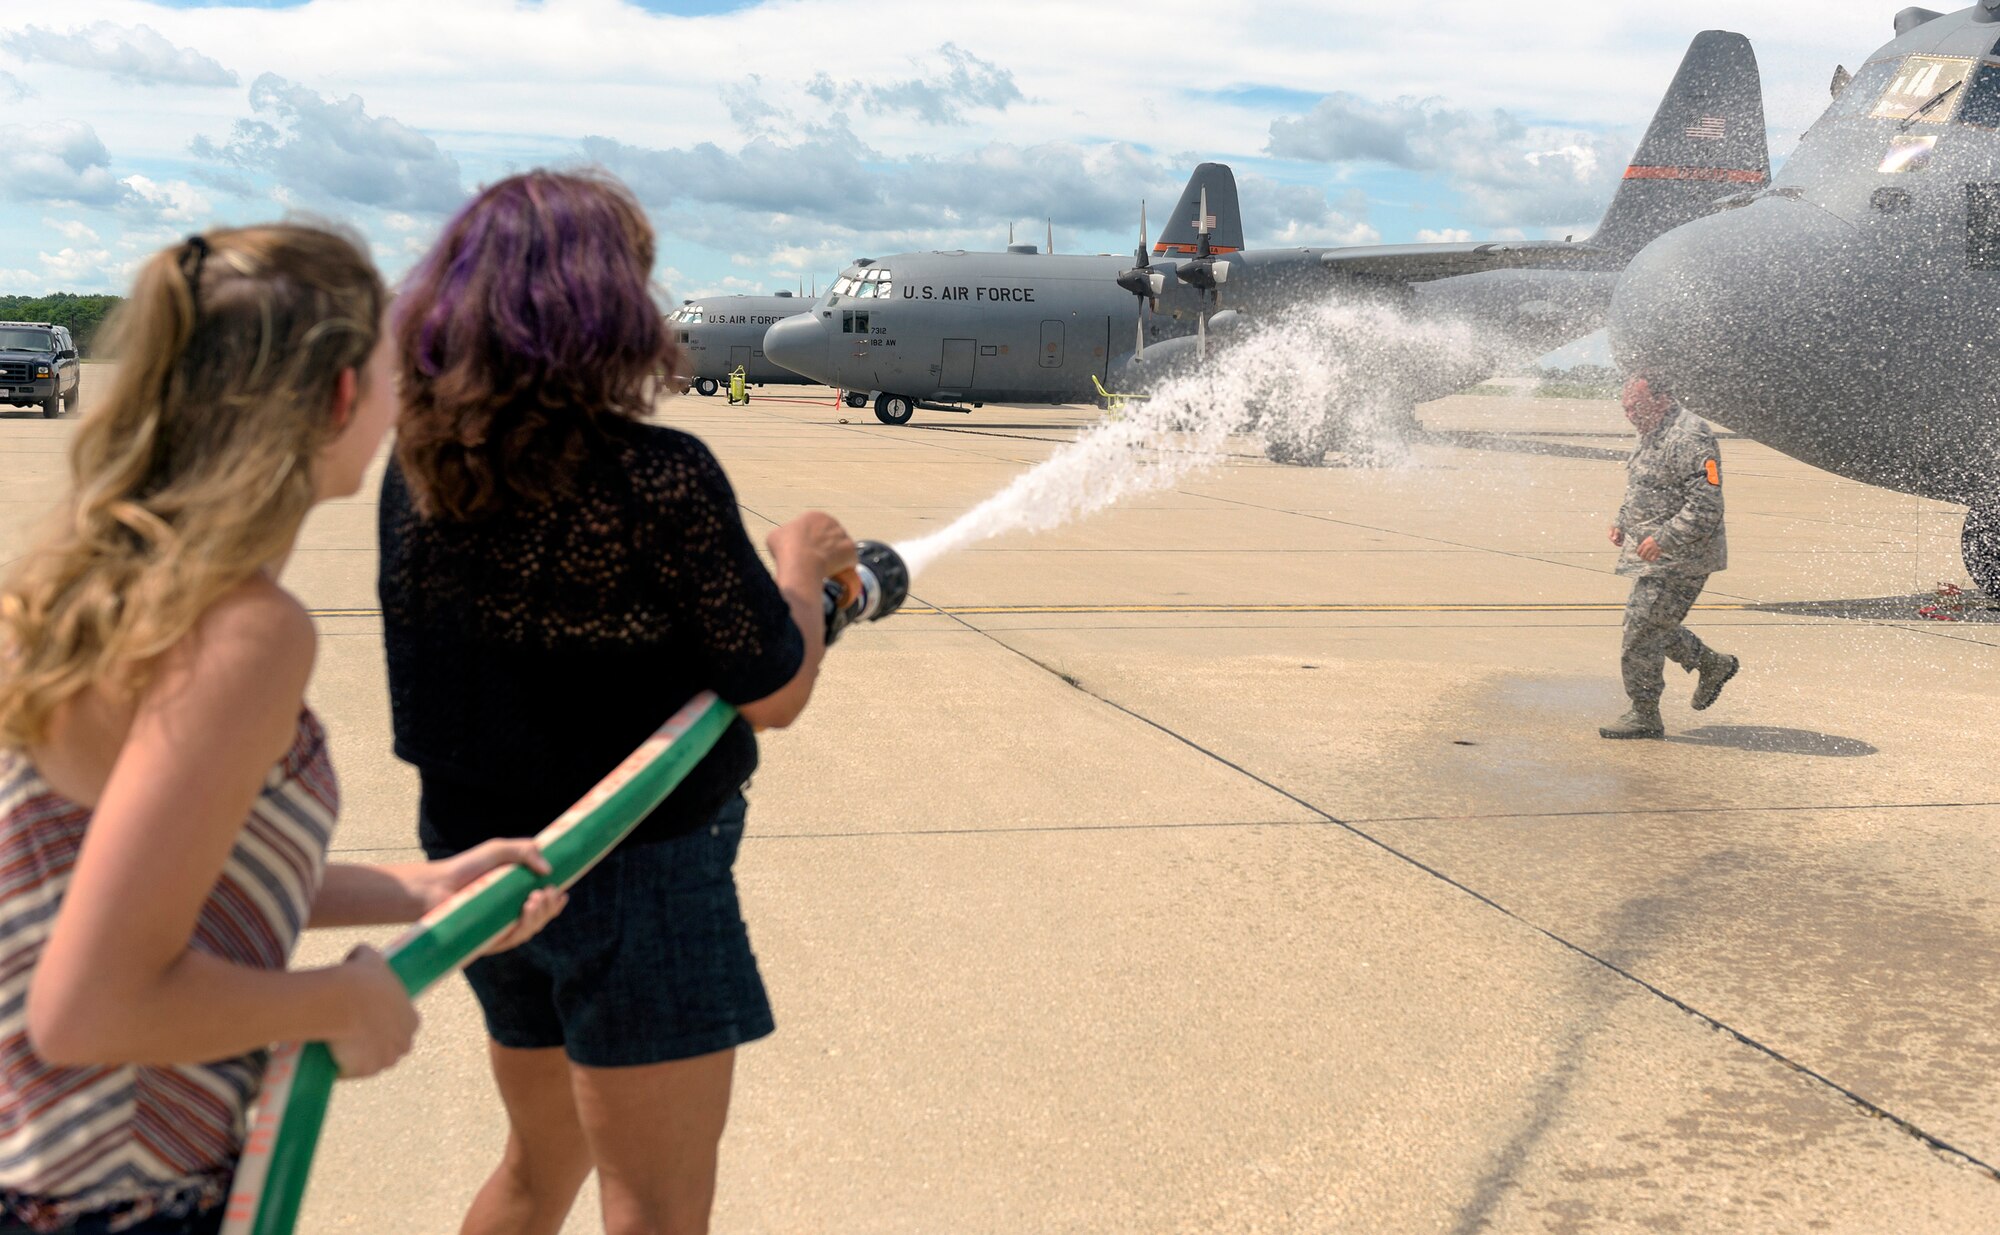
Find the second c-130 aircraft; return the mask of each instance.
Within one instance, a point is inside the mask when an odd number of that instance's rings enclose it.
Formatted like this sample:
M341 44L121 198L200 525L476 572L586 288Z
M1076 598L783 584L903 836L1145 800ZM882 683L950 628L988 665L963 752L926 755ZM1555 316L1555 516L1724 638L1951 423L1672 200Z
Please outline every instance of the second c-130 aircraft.
M854 264L810 312L773 325L763 343L769 360L831 386L873 392L878 419L905 424L919 406L961 403L1090 401L1103 388L1128 392L1192 362L1265 316L1345 294L1394 302L1415 316L1436 315L1478 326L1476 351L1432 356L1405 347L1365 395L1377 405L1385 396L1408 408L1479 383L1500 367L1544 354L1602 327L1620 270L1653 239L1714 210L1720 199L1764 188L1770 177L1760 79L1751 45L1738 34L1710 30L1695 38L1598 231L1586 242L1503 242L1242 250L1233 179L1221 165L1203 164L1150 252L1142 241L1135 264L1121 257L913 252ZM1309 433L1273 436L1266 449L1285 461L1317 463L1338 440L1351 409L1329 406Z

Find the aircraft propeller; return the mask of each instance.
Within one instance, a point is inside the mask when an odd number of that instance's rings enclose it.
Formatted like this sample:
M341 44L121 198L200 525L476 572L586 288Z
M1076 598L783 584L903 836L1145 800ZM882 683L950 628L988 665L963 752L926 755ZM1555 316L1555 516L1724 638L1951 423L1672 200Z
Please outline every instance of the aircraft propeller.
M1200 198L1199 213L1196 223L1198 241L1197 254L1193 260L1182 263L1177 272L1180 279L1202 290L1206 299L1210 299L1215 310L1222 309L1221 287L1229 278L1230 266L1225 262L1218 262L1214 255L1210 238L1213 218L1209 215L1206 188L1202 189ZM1206 328L1209 309L1205 306L1198 316L1198 356L1205 358L1206 346Z
M1136 266L1120 273L1116 283L1136 296L1142 303L1137 325L1137 335L1135 343L1135 358L1143 359L1145 339L1145 321L1148 309L1157 312L1159 298L1165 287L1165 275L1151 270L1145 204L1142 200L1140 239L1136 254Z

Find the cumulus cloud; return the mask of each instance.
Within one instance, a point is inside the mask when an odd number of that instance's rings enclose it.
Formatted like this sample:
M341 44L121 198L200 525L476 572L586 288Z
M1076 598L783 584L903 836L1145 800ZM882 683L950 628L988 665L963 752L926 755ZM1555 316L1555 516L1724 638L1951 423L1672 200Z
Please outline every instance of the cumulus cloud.
M65 33L32 25L0 36L0 47L24 60L39 60L85 70L101 71L137 84L227 87L238 85L238 76L213 59L193 49L175 45L148 25L124 26L104 21Z
M334 201L406 212L437 213L455 208L465 196L458 162L422 133L388 116L370 116L358 94L337 102L269 72L253 81L248 100L260 118L237 122L226 142L197 137L192 152L250 173L272 176L280 192L301 201Z
M750 74L747 81L733 82L724 87L720 96L733 124L745 134L759 134L771 130L777 122L789 120L788 113L768 100L761 76Z
M152 223L198 224L210 217L213 208L210 200L191 184L185 181L156 182L145 176L134 174L120 181L127 189L126 207L128 212Z
M108 249L88 247L65 247L54 253L43 251L38 255L49 278L59 285L95 284L101 281L113 264L113 255Z
M122 199L124 189L110 172L110 155L91 126L74 120L34 126L0 125L0 195L19 201L60 201L92 206L111 206Z
M1366 195L1355 189L1332 199L1319 187L1284 183L1251 173L1238 176L1239 204L1242 211L1245 240L1248 247L1343 246L1379 243L1382 234L1367 221Z
M1052 220L1060 248L1072 249L1076 231L1135 237L1140 201L1173 202L1195 161L1166 159L1125 144L1081 146L1061 141L1023 147L997 141L949 156L892 157L869 147L837 119L790 142L769 136L752 139L733 153L711 144L675 149L642 148L599 137L585 141L585 154L628 181L668 235L725 253L741 268L763 263L791 272L822 270L861 255L944 248L998 248L1011 220L1026 226L1022 238L1040 240L1044 218ZM1238 184L1251 245L1337 245L1376 243L1381 235L1366 221L1367 203L1358 190L1336 194L1248 174Z
M1623 134L1526 124L1503 110L1481 113L1449 107L1439 100L1404 98L1385 103L1339 92L1325 97L1306 115L1272 122L1268 152L1277 157L1329 163L1379 163L1406 170L1444 174L1461 191L1479 223L1539 226L1581 222L1600 213L1615 188L1632 142Z
M1475 238L1468 229L1448 229L1420 229L1416 234L1416 242L1428 244L1441 243L1469 243Z
M1024 147L994 142L957 155L892 158L868 147L843 122L809 127L797 141L759 136L732 154L709 142L687 148L649 149L594 136L583 143L586 155L623 177L668 227L685 236L728 236L727 230L766 225L772 237L832 228L845 235L913 235L956 232L1016 220L1052 218L1059 228L1121 228L1143 196L1164 197L1178 189L1181 180L1135 147L1119 144L1085 148L1061 142Z
M100 238L96 231L80 220L51 218L42 219L43 225L74 243L97 243Z
M1024 98L1014 80L1012 72L948 42L939 47L937 55L943 66L930 65L925 76L884 83L838 82L822 71L807 84L807 93L827 104L857 104L869 113L905 112L928 125L963 124L966 109L1002 110Z
M34 94L29 87L13 74L0 70L0 103L8 104L20 102Z

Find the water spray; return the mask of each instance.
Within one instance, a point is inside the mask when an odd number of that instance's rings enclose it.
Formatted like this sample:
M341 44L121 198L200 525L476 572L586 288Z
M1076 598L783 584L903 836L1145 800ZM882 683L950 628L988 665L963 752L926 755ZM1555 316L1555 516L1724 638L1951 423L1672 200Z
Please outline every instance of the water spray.
M1051 530L1130 498L1169 489L1189 475L1221 463L1229 437L1252 427L1265 444L1299 442L1324 453L1333 437L1351 454L1396 459L1402 454L1388 392L1398 391L1409 373L1488 364L1490 349L1470 324L1447 315L1419 318L1384 305L1340 299L1299 307L1272 319L1236 323L1227 349L1213 349L1204 364L1173 372L1120 418L1099 421L948 526L897 546L910 577L919 576L941 558L998 535ZM1152 286L1143 267L1119 284L1144 299ZM1147 348L1149 365L1156 348L1171 352L1168 343ZM1229 267L1211 257L1217 276Z

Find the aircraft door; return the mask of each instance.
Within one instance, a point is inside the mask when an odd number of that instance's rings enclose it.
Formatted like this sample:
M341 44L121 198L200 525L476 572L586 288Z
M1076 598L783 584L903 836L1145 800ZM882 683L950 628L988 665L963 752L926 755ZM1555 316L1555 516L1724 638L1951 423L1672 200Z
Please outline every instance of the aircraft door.
M742 345L732 345L730 349L730 367L732 371L739 366L745 368L747 374L751 359L751 347L747 344Z
M943 340L943 349L939 385L944 390L963 392L973 388L977 340L948 338Z
M1041 324L1040 366L1046 368L1061 368L1063 364L1064 336L1064 323L1058 320L1045 320Z

